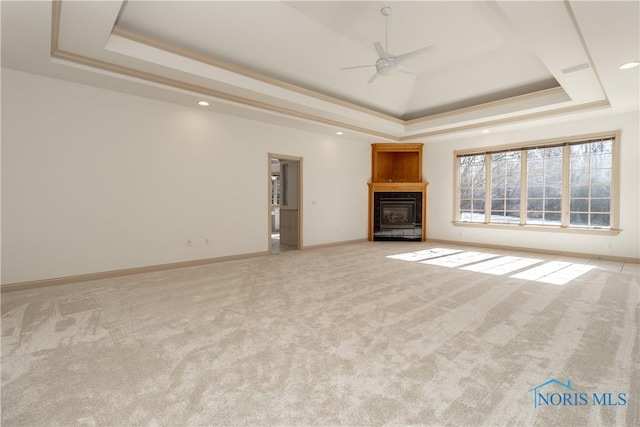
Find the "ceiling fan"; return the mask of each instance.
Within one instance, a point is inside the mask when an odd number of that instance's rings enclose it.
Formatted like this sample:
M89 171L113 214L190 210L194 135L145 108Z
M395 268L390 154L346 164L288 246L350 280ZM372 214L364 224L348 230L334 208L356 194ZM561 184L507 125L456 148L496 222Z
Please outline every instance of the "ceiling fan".
M374 42L374 46L379 57L375 64L368 65L344 67L339 70L345 70L375 67L377 72L369 79L367 83L371 83L380 75L387 75L392 73L397 70L398 71L411 74L418 74L416 71L402 64L403 61L417 56L427 52L435 48L435 46L431 45L405 54L396 56L389 53L388 48L388 18L391 14L392 8L387 6L381 9L382 15L385 16L385 47L383 48L380 42Z

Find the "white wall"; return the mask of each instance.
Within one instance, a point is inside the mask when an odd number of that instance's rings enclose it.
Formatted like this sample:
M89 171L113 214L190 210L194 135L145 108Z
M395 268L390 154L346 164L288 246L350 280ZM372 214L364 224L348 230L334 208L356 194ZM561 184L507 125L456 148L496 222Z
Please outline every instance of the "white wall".
M367 238L367 183L370 176L370 145L327 134L321 135L157 101L2 68L2 284L6 284L176 262L268 251L269 177L268 153L303 157L303 242L305 246Z
M640 222L639 218L640 202L640 144L638 112L585 119L504 132L455 139L435 140L424 146L423 175L429 183L428 226L427 230L428 238L433 239L530 248L534 249L636 258L640 258ZM535 231L503 230L494 228L488 229L454 226L452 222L453 216L454 181L453 173L454 161L454 150L482 147L548 139L610 131L621 129L621 153L620 224L622 231L618 236Z
M303 157L303 244L307 246L367 238L367 183L370 178L370 145L327 134L321 135L162 102L2 68L2 280L4 284L256 252L268 251L268 153ZM424 177L429 183L428 238L639 258L640 164L638 114L634 113L557 124L493 134L430 142L424 146ZM617 237L455 227L451 224L453 201L453 150L496 145L621 129L621 232Z

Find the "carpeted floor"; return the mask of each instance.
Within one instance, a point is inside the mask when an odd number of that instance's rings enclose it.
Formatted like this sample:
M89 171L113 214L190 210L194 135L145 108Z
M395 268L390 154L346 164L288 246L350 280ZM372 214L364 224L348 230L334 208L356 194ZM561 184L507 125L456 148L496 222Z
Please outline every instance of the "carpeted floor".
M640 425L639 266L493 250L415 243L388 243L353 244L161 272L2 294L2 426L79 425L151 425L174 426L207 425L565 425Z

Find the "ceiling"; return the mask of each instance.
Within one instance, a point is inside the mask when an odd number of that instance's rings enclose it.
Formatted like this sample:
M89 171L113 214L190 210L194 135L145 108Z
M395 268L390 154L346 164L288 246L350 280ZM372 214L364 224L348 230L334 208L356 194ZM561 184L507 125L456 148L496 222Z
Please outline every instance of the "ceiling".
M337 130L375 140L417 141L436 136L532 122L574 114L603 114L639 110L639 69L619 70L619 64L640 59L640 3L636 1L507 1L412 1L406 2L332 1L71 1L2 1L2 66L128 93L318 131ZM396 72L368 82L376 67L340 70L344 67L375 64L378 55L372 42L379 42L396 56L431 45L435 48L403 63L417 73ZM393 9L386 23L381 9L387 5ZM199 100L208 100L210 107L196 106Z

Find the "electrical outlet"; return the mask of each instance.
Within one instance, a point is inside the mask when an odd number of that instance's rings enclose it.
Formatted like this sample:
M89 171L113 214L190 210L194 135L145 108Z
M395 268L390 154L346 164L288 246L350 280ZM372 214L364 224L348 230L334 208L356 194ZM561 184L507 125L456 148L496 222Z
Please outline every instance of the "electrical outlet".
M192 244L191 240L187 240L187 247L190 247Z

